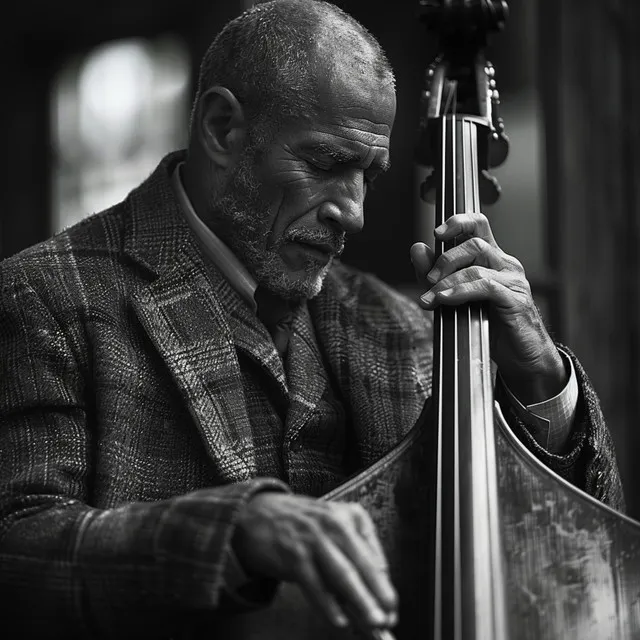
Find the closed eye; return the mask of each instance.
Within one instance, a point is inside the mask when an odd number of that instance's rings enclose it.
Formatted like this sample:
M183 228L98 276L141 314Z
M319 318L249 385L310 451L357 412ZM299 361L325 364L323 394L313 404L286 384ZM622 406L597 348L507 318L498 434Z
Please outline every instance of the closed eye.
M323 173L327 173L331 171L332 168L322 166L313 161L309 160L306 160L306 162L310 168L317 172Z
M329 167L323 166L316 161L312 160L306 160L306 162L313 171L319 174L327 174L347 166L345 165L334 164ZM365 184L368 190L375 190L374 182L379 173L378 171L372 172L365 171L363 174Z

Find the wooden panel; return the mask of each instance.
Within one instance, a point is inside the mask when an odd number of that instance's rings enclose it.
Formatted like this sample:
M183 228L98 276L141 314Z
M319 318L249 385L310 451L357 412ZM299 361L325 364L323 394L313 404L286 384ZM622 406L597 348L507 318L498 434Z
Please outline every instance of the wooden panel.
M49 80L45 69L41 67L25 71L27 64L22 52L13 48L10 41L2 40L0 47L0 58L12 61L4 67L2 77L3 98L0 102L0 130L5 151L5 162L0 181L0 260L46 237L48 226L47 216L49 205L48 162L48 124L49 120L48 103Z
M640 244L639 212L640 132L638 122L640 63L640 17L636 0L565 0L540 0L540 81L545 116L547 157L548 223L554 262L560 275L562 324L557 337L575 349L590 375L602 401L606 418L615 440L630 514L640 516L640 493L634 490L640 481L636 460L640 447L640 431L635 427L640 403L638 363L640 344L640 266L637 255Z

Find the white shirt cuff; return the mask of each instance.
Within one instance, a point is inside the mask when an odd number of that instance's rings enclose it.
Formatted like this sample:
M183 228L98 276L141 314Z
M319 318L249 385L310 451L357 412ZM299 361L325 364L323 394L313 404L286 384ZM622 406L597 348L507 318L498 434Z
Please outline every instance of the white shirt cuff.
M579 392L576 375L572 361L560 348L559 350L569 374L569 379L565 387L559 394L545 401L525 406L515 397L502 378L503 386L517 416L528 426L531 433L538 443L550 453L559 454L563 451L571 433L576 411Z

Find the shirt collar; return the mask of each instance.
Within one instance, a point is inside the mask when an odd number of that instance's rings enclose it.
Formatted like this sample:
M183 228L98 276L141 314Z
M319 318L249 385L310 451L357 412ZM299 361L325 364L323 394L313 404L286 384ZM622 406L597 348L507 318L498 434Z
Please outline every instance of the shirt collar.
M245 267L226 244L199 218L183 186L180 173L181 167L184 163L179 162L173 172L171 178L173 188L187 222L196 237L206 256L222 273L229 283L242 297L254 312L258 309L255 296L257 285L255 280Z

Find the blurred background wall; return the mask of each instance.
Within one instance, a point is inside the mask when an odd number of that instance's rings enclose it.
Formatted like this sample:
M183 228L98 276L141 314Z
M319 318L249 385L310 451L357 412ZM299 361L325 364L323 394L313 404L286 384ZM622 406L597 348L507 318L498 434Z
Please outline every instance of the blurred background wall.
M486 209L501 247L523 261L539 305L555 338L571 346L581 358L599 393L617 445L630 514L640 519L640 471L636 462L640 448L637 420L640 391L640 263L638 259L640 180L639 80L640 76L640 17L636 0L511 0L507 30L493 37L488 55L496 68L504 118L512 149L506 163L494 171L504 190L500 202ZM222 25L253 4L250 0L181 0L123 0L52 3L24 0L13 7L15 17L1 26L2 96L0 103L0 128L6 156L0 192L0 258L6 257L119 200L153 170L164 153L184 145L199 58ZM398 113L392 140L393 168L367 200L365 232L350 241L344 260L375 273L395 287L416 295L407 249L413 242L432 238L432 215L416 195L423 170L413 162L422 76L435 51L417 17L417 1L336 0L375 34L386 50L397 75Z

